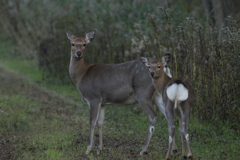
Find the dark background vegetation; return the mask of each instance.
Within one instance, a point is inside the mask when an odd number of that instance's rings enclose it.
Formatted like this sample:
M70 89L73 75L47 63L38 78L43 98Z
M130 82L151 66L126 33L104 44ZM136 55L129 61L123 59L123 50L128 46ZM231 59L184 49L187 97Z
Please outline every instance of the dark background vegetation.
M182 76L187 78L193 85L196 90L198 98L192 114L204 123L213 123L221 133L224 124L227 124L238 133L240 129L240 62L240 30L239 26L240 18L240 2L236 0L139 0L67 0L69 1L61 0L1 0L0 5L0 33L5 36L11 39L14 43L11 54L14 57L20 57L33 60L37 63L42 75L42 81L48 83L59 85L67 84L72 85L68 72L68 68L70 56L70 43L66 36L66 29L68 29L75 35L79 37L84 37L86 33L94 29L97 32L94 41L86 47L85 61L89 63L119 63L145 56L161 58L166 52L170 52L172 55L170 66L173 77Z

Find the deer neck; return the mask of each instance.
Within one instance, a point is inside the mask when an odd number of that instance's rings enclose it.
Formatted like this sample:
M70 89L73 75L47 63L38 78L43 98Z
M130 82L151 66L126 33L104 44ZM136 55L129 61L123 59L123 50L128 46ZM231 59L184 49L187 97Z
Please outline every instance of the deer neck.
M70 62L69 69L70 76L75 85L76 85L80 82L82 78L86 73L89 66L84 60L84 58L79 59L74 56L71 56Z
M163 93L166 86L172 78L171 79L168 75L164 74L165 75L157 79L154 79L153 82L154 86L159 93L162 94Z

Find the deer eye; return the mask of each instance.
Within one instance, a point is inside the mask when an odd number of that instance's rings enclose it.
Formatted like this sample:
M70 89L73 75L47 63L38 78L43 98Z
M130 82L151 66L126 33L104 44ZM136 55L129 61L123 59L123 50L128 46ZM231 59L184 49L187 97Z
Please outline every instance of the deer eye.
M83 44L83 46L86 46L86 44Z
M73 42L71 45L74 46Z
M149 65L148 68L151 68Z
M161 66L158 66L158 68L161 68Z

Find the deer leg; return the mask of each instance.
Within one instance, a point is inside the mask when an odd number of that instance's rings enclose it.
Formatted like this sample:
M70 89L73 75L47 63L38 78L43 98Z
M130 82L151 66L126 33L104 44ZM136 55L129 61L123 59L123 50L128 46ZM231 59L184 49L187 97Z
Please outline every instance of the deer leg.
M96 125L96 123L98 119L100 109L101 105L101 102L97 101L93 101L95 102L90 102L90 130L89 145L87 147L86 154L87 156L92 149L93 143L94 130Z
M169 113L168 114L168 124L169 138L169 144L168 151L166 157L166 159L171 159L172 151L173 139L175 130L174 119L173 114Z
M179 120L179 129L181 137L182 149L182 156L183 158L187 158L186 153L184 142L184 130L183 129L185 124L181 122L183 121L180 119Z
M99 144L97 152L98 156L103 149L102 134L102 130L104 118L105 112L105 106L101 106L100 112L99 115L98 120L97 124L98 122L99 137Z
M173 137L173 142L172 149L173 153L177 153L177 148L175 140L175 134Z
M152 135L155 130L155 125L157 121L156 119L156 122L150 121L150 123L147 137L144 143L144 145L140 153L141 157L144 153L146 153L151 139Z
M188 128L188 124L190 119L190 112L188 109L185 113L183 119L184 117L184 122L182 123L184 131L184 134L186 141L188 149L188 158L192 158L192 153L190 149L189 140Z
M144 93L144 91L139 94L141 96L136 96L136 98L141 106L143 110L148 116L149 122L149 126L148 133L146 139L144 143L144 145L140 153L141 157L145 152L147 152L148 147L153 133L155 129L155 126L157 122L158 117L157 116L155 112L152 107L151 97L149 97L149 95L146 96L141 93Z

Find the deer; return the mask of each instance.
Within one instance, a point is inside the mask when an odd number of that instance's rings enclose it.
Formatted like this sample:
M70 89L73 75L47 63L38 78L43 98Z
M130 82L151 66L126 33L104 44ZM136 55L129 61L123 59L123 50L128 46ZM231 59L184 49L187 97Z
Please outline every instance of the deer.
M192 107L194 104L196 99L196 95L194 89L190 83L186 79L181 77L177 78L172 78L165 73L166 68L167 64L170 60L171 54L168 53L160 60L154 58L146 57L141 57L142 63L149 68L149 74L152 80L152 82L156 90L156 94L158 95L158 101L160 108L159 108L166 118L168 123L169 141L168 151L167 152L166 159L170 159L172 154L176 148L175 139L175 135L174 114L179 120L179 129L181 137L182 147L182 154L183 158L192 158L192 153L190 149L189 141L188 126L190 118L190 114ZM187 156L184 144L184 139L185 137L188 149L188 156Z
M140 156L147 152L148 147L158 119L157 115L152 107L152 103L154 98L155 93L155 89L152 83L151 77L145 73L148 73L148 68L143 65L140 59L135 60L122 63L114 64L89 64L84 61L85 49L86 45L93 41L96 31L91 31L86 33L85 37L81 38L74 36L68 29L66 32L67 36L70 41L71 45L71 52L69 68L69 73L72 80L81 94L82 100L88 104L90 109L90 132L89 141L86 152L87 156L92 149L93 145L93 139L95 126L97 125L99 134L99 143L97 151L97 155L101 153L103 149L102 129L104 120L105 110L105 105L129 105L139 103L141 107L144 112L148 117L149 123L148 133L141 151ZM165 69L166 73L171 76L169 67Z

